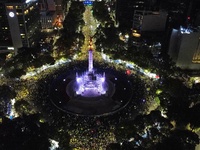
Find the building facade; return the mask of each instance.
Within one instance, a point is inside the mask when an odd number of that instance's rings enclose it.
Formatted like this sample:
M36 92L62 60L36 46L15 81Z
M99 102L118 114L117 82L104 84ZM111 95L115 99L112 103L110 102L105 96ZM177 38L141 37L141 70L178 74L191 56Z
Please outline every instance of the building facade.
M3 28L9 30L5 32L1 32L4 36L9 38L9 41L13 41L11 42L12 43L5 46L12 46L17 53L17 49L23 47L30 47L34 45L34 42L37 37L37 33L38 33L40 29L39 18L39 13L38 4L36 0L6 0L0 4L3 8L4 6L4 10L2 9L1 15L4 16L4 20L5 24L3 24L7 27L2 27L3 31Z
M65 15L65 10L63 4L63 0L39 0L40 12L41 16L40 17L41 26L43 30L41 31L48 31L59 28L62 28L62 23L64 19Z
M0 53L9 52L9 51L14 49L13 46L12 40L10 32L10 29L7 17L5 4L6 0L1 0L0 3Z
M41 25L43 31L47 30L48 31L50 29L54 29L55 25L56 18L56 14L55 11L45 11L47 12L42 12L41 15L40 19Z
M133 28L134 30L138 30L139 32L146 31L164 31L166 26L167 16L168 15L167 12L163 11L150 11L140 10L136 10L134 11L133 22Z
M189 28L186 29L182 27L179 30L175 29L173 29L170 40L169 50L168 53L171 57L174 62L175 62L177 67L179 67L183 69L198 70L200 69L200 31L196 30L193 30Z

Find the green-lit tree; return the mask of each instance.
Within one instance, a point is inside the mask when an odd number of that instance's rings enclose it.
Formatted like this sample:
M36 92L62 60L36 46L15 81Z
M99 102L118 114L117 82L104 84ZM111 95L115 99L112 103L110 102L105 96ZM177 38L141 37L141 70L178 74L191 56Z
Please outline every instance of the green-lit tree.
M17 113L21 116L25 114L28 115L30 114L31 108L30 104L26 101L24 100L19 100L15 102L14 107Z
M124 143L124 145L128 145L132 147L135 147L149 149L154 147L156 143L162 142L169 134L173 126L171 124L169 120L161 116L161 115L160 111L153 111L148 115L140 115L138 116L132 121L124 123L121 123L116 130L116 137L118 141Z

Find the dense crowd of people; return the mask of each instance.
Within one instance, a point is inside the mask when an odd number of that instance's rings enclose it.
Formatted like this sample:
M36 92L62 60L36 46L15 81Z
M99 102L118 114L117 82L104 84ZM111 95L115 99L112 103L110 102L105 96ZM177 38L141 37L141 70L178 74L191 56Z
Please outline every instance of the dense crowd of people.
M68 114L63 112L54 106L51 102L51 98L49 90L54 79L64 72L68 72L72 70L81 70L87 66L85 61L78 63L76 62L69 65L64 65L59 68L61 69L48 69L41 73L37 75L37 78L34 85L32 81L27 80L27 85L31 84L30 89L31 89L29 97L30 97L31 101L38 112L42 114L47 122L55 129L56 129L58 133L60 129L65 129L64 133L68 133L71 139L70 142L70 146L82 149L99 149L100 147L104 149L110 143L116 142L115 136L114 134L116 126L122 121L128 119L133 119L142 109L143 103L142 99L144 94L144 83L135 75L128 77L132 80L134 87L133 89L134 97L126 107L120 111L108 116L104 116L94 117L74 115ZM98 68L100 66L104 69L108 69L109 67L108 65L101 63L103 64L98 64ZM125 73L122 69L120 73ZM63 138L59 140L64 140Z
M128 119L132 119L136 116L143 111L143 107L146 103L143 101L145 93L145 86L147 86L144 81L134 74L126 77L132 82L133 88L133 97L127 106L123 109L111 115L94 117L74 115L63 112L54 106L51 101L51 97L49 91L53 81L60 75L66 72L75 71L80 71L87 68L87 61L81 61L79 62L73 62L61 65L57 68L49 68L39 73L34 76L20 81L18 80L1 80L12 86L19 91L24 87L28 92L23 99L27 101L31 107L30 108L29 113L37 113L41 114L46 122L58 133L61 129L63 134L70 134L70 146L75 147L81 149L105 149L108 144L117 142L115 135L115 130L117 125L121 122ZM109 65L105 63L93 63L96 67L109 70L111 74L113 72L120 74L124 74L125 70L121 69L117 70L113 64ZM67 139L59 139L59 142L63 141ZM52 135L53 137L56 135Z

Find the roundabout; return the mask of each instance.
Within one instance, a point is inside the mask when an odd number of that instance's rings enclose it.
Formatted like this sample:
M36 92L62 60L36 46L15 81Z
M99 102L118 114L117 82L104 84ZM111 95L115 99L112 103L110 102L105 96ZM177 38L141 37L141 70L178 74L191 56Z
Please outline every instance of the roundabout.
M50 89L50 94L52 103L59 109L67 113L83 116L100 116L109 115L117 112L123 108L128 104L131 99L133 94L132 91L132 83L128 80L128 76L113 69L104 69L98 64L98 68L93 68L93 51L92 40L91 36L89 41L88 58L88 64L87 68L81 68L77 65L71 70L66 70L66 72L60 75L54 79ZM75 68L79 68L79 70L73 69Z
M127 79L129 78L125 75L127 74L120 73L115 70L111 69L99 69L95 71L98 72L105 72L106 93L104 94L96 92L92 92L91 89L83 94L77 94L76 92L77 88L76 81L76 71L67 71L56 78L53 81L50 88L50 95L52 103L59 109L67 113L76 115L85 116L103 116L112 114L117 112L124 108L129 102L132 98L133 93L132 92L132 83Z

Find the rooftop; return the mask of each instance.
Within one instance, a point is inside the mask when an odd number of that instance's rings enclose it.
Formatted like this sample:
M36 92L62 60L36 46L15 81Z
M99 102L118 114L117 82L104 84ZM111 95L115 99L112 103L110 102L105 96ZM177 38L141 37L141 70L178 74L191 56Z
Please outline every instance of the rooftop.
M180 30L181 34L188 34L196 32L200 32L200 29L198 28L197 28L190 26L186 27L180 26Z

